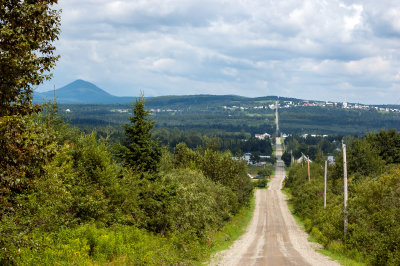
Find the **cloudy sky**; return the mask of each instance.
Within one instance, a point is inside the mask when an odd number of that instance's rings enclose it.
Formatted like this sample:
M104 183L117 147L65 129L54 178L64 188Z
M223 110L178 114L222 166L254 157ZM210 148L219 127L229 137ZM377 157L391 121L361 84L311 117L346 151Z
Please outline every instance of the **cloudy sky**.
M58 88L80 78L94 83L112 94L120 96L136 96L143 90L146 96L194 94L233 94L247 96L258 96L275 95L309 99L358 102L365 103L400 103L400 0L361 0L357 1L317 0L99 0L60 0L59 5L62 10L62 32L56 45L61 58L54 72L54 79L40 87L39 91L50 90L54 85Z

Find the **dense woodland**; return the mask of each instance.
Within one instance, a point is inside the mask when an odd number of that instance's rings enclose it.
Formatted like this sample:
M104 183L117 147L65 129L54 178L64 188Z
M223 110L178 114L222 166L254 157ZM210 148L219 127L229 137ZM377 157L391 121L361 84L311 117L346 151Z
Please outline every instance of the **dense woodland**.
M375 110L345 109L333 107L298 107L282 109L280 111L280 129L287 134L301 134L305 133L310 134L324 134L333 135L337 134L342 135L363 135L369 132L377 132L383 129L390 129L394 128L400 131L400 114L392 112L390 113L385 113Z
M259 105L265 107L269 104L273 104L275 98L267 97L262 101L257 101L258 98L243 98L243 102L239 102L238 97L229 105L229 96L204 96L204 100L194 103L193 97L187 96L170 96L168 97L158 97L146 99L147 109L160 110L160 112L153 112L152 117L157 123L155 129L163 131L178 132L189 135L197 134L209 136L218 136L222 138L237 138L248 139L256 134L267 133L272 135L275 131L274 118L275 110L267 108L253 109ZM375 110L347 109L336 107L328 107L309 106L305 107L279 108L280 118L280 128L281 132L291 135L311 134L326 135L338 138L345 135L363 135L369 132L377 132L381 130L394 128L400 131L400 115L394 112L386 113ZM129 118L129 112L121 113L115 110L130 110L129 105L60 105L60 111L71 124L77 126L85 132L91 132L95 127L99 135L106 136L108 130L111 135L111 140L118 140L124 135L120 127ZM242 107L248 109L225 109L224 106L232 106ZM162 141L163 145L174 140ZM71 112L65 113L68 108Z
M232 112L215 107L202 111L196 109L205 107L201 104L192 110L164 112L150 114L152 118L156 123L153 132L153 138L158 139L160 144L168 146L171 151L178 143L182 142L186 143L188 147L193 148L204 145L208 138L217 138L218 146L219 150L223 151L228 150L235 154L239 154L249 152L258 152L263 155L271 155L272 151L270 139L258 140L254 138L254 134L267 133L273 134L274 130L274 115L273 111L261 110L251 114L237 110ZM125 137L121 125L126 122L131 112L129 105L60 105L60 114L63 114L64 119L84 132L89 133L95 129L98 137L108 138L112 142L119 142ZM146 100L146 107L149 111L148 102L151 102L151 98ZM189 108L187 104L193 101L184 101L185 105L184 108ZM130 111L122 113L113 111L119 110ZM158 108L162 108L166 103L158 105ZM69 109L69 113L64 112Z

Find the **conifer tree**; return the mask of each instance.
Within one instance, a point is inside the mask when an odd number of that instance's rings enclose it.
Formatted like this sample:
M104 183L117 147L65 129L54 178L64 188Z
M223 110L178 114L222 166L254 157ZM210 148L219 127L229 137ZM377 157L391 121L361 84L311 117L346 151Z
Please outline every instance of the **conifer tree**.
M118 156L123 159L124 163L135 171L140 172L155 172L161 157L161 150L158 144L158 141L151 138L152 136L151 131L155 124L149 117L150 112L144 108L145 106L145 102L142 94L141 98L136 100L136 103L133 107L133 116L129 117L130 123L123 125L125 132L125 139L118 149Z

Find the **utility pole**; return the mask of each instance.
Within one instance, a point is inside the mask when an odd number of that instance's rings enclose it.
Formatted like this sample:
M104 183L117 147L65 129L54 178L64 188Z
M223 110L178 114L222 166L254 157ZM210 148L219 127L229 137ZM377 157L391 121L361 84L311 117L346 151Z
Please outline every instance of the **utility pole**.
M307 156L308 168L308 180L310 183L310 161L309 156Z
M327 161L325 161L325 165L324 180L324 210L326 210L326 199L327 183Z
M302 152L302 165L303 167L304 158L308 159L307 160L308 166L308 180L310 183L310 163L309 156L305 156Z
M278 108L278 101L276 101L276 107L275 105L276 109L276 127L277 135L279 135L279 123Z
M347 168L346 149L346 143L345 145L342 139L343 158L344 177L344 234L345 238L346 238L348 222L348 210L347 203L348 197L347 178Z
M294 163L294 159L292 149L291 152L291 163Z

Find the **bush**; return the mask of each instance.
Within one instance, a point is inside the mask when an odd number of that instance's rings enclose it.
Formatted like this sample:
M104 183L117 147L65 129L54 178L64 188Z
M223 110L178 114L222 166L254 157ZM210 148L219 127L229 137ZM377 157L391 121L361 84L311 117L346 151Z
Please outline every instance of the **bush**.
M36 221L39 213L35 212L30 201L33 196L30 194L39 190L46 181L41 178L44 174L45 170L44 165L49 162L53 158L57 151L57 144L55 141L56 132L46 125L39 123L34 116L28 115L25 116L19 115L0 117L0 152L1 156L0 165L0 254L0 264L14 261L20 246L36 247L36 243L26 238L25 235L33 228L37 226ZM47 191L52 190L60 192L57 187L57 183L48 182L49 187L46 187ZM51 209L46 211L51 214Z
M247 166L245 162L233 160L231 152L220 152L213 149L202 149L195 151L188 149L184 143L179 143L174 150L174 163L177 168L187 168L200 170L205 176L214 182L230 188L236 195L240 206L242 206L248 203L251 196L253 187L251 181L247 175Z
M256 186L259 188L265 188L267 184L267 181L265 177L261 177L263 178L258 178L257 181Z
M292 192L293 198L294 212L304 220L306 230L322 244L332 250L358 260L363 259L370 265L396 265L400 260L400 226L398 222L400 218L399 208L400 204L400 165L388 167L386 172L377 176L375 172L371 177L363 176L357 179L354 175L349 177L349 195L348 206L349 212L347 237L344 239L343 230L343 185L333 180L328 181L327 211L323 211L323 180L319 164L311 163L311 182L307 181L307 169L298 164L291 168L286 184Z
M0 161L1 178L0 185L0 264L37 264L54 265L108 263L141 265L146 264L188 264L203 256L209 234L220 229L243 206L249 203L252 187L245 164L234 160L229 152L219 152L210 148L193 151L182 145L178 145L173 156L164 149L158 168L161 172L143 171L123 165L114 160L107 141L96 139L96 133L85 135L70 129L58 120L47 120L42 117L0 117L0 143L5 159Z

